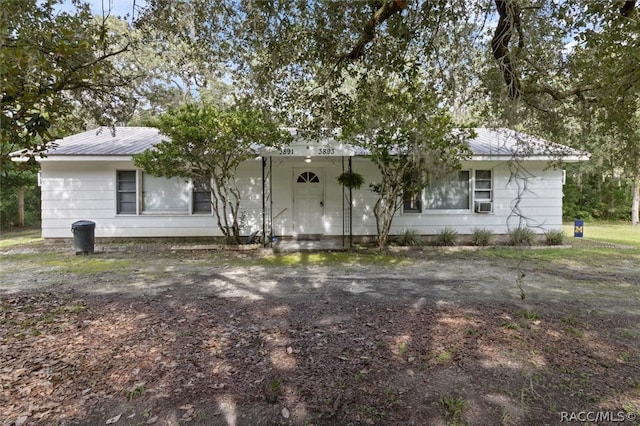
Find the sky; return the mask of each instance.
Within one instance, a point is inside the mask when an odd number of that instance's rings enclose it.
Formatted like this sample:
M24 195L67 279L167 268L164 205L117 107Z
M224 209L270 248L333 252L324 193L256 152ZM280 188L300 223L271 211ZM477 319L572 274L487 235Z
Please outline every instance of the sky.
M127 17L127 21L131 22L131 17L137 18L141 10L146 5L146 0L82 0L87 3L90 4L92 12L97 15L109 14L112 16ZM72 1L70 0L64 0L60 8L69 11L73 10ZM135 4L135 12L134 9L134 2Z

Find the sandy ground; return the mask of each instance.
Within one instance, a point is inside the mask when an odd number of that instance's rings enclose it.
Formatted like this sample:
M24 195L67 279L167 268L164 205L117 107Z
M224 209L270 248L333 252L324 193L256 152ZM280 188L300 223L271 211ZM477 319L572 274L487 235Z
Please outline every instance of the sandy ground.
M640 409L640 276L638 264L618 264L614 271L597 265L566 264L549 268L539 262L492 260L435 250L386 255L384 262L372 258L362 262L327 262L324 267L310 260L283 267L269 252L164 251L112 251L80 259L67 251L50 257L26 250L3 253L0 271L0 301L3 329L0 342L2 424L203 424L239 425L248 424L559 424L563 415L583 411L622 413L627 424L637 424L633 418ZM70 270L67 264L86 262L87 271ZM92 270L94 260L102 266Z

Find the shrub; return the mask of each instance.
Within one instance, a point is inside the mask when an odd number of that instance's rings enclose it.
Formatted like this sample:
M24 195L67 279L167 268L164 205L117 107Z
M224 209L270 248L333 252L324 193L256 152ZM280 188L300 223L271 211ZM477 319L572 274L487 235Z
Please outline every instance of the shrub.
M443 246L455 246L457 242L458 238L458 234L456 230L451 228L446 227L438 232L436 239L436 245Z
M475 228L473 231L471 243L475 246L486 246L490 245L493 237L493 233L490 229L482 228Z
M548 245L562 245L564 237L562 230L550 230L546 232L545 231L546 243Z
M396 243L401 246L417 246L422 245L422 240L418 232L414 230L408 229L402 234L396 238Z
M509 232L509 239L508 244L512 246L519 246L532 245L535 236L533 232L530 228L523 227L519 227L514 229Z

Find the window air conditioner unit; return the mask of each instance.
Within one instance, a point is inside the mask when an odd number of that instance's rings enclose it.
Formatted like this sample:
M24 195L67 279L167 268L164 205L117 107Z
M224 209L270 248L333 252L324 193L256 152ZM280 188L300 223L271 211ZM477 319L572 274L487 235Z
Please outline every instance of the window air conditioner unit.
M492 202L490 201L476 201L475 204L475 212L478 213L491 213L492 209Z

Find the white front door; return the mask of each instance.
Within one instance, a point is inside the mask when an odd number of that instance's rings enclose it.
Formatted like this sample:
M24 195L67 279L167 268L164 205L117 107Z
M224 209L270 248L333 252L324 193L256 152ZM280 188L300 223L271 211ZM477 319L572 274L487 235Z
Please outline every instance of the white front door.
M293 183L294 187L294 227L296 234L322 234L323 232L324 192L324 183L321 169L294 169Z

